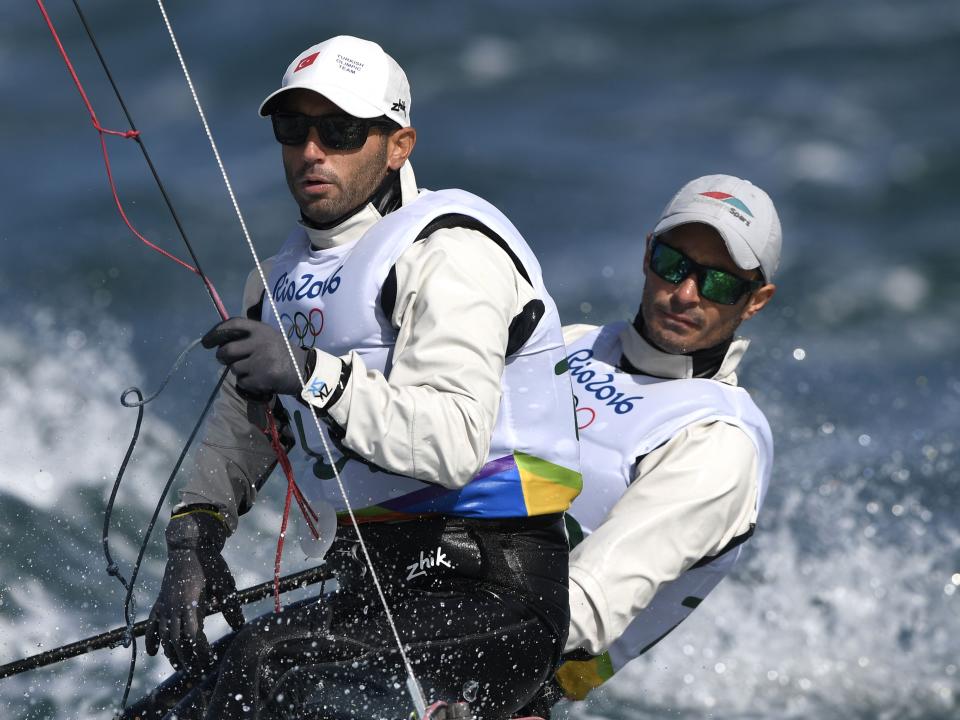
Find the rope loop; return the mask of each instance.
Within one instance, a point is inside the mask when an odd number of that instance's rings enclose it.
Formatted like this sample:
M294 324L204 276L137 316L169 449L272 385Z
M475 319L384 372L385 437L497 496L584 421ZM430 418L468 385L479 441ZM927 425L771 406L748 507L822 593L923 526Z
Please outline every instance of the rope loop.
M178 356L155 392L145 399L141 390L137 386L132 386L123 391L120 398L120 402L124 407L133 408L140 408L156 399L164 390L173 375L184 363L188 354L198 346L201 342L202 338L197 338L190 343ZM128 401L128 395L135 394L139 400L136 401Z
M98 121L91 108L92 123L94 128L102 135L104 134L119 137L126 139L138 139L140 135L140 130L132 130L120 131L104 128Z
M101 125L45 7L42 0L35 0L90 116L92 124L99 135L105 170L117 211L130 231L147 246L200 277L222 319L226 320L229 316L213 285L204 273L130 115L77 1L73 0L73 4L132 129L122 131L110 130ZM123 209L111 170L105 135L112 135L135 140L140 147L194 263L190 264L151 242L134 227ZM427 706L404 644L401 640L390 608L369 554L340 475L334 465L334 475L348 515L354 528L375 589L383 607L407 675L406 687L420 716L426 714ZM245 238L265 287L267 281L228 176L188 70L162 0L156 0L189 89L196 106ZM123 406L138 409L138 416L132 442L126 453L110 498L104 521L103 543L109 566L115 565L109 553L108 538L110 516L121 478L135 446L143 417L143 407L159 395L191 346L183 353L155 393L146 399L136 387L127 388L121 396ZM132 626L130 608L135 580L149 537L161 508L182 461L227 374L224 370L166 485L148 528L129 584L116 569L115 575L126 589L125 611L128 625ZM313 531L310 516L314 514L293 479L292 472L288 476L287 506L294 497L301 509L308 508L304 515ZM132 641L132 655L127 684L121 704L124 708L131 687L136 655L136 642ZM330 449L316 415L312 413L327 456L332 459ZM278 568L286 528L282 527L276 562ZM267 294L271 310L279 322L279 312L272 297ZM284 452L277 452L281 465L290 465ZM296 363L289 340L284 336L291 359ZM136 395L136 401L129 400L129 395Z

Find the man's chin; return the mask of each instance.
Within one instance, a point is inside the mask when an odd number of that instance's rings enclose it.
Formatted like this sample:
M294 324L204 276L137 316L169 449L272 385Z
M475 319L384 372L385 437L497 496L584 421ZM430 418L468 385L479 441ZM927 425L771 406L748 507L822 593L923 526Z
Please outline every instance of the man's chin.
M336 220L346 213L346 211L334 206L327 201L316 201L300 205L303 216L312 223L319 226L327 225Z
M651 328L648 324L647 329L648 340L659 349L670 354L684 354L691 351L689 349L696 339L692 337L693 333L688 334L669 331L659 327Z

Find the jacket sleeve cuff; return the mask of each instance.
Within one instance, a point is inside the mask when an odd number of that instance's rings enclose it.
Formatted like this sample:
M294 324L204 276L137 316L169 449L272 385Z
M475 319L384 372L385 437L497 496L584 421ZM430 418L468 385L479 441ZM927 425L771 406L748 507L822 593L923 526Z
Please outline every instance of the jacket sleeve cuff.
M591 574L572 564L569 579L571 618L569 634L564 650L568 653L582 648L592 655L599 655L607 649L604 619L607 613L606 595L602 586Z
M325 411L339 400L350 377L350 366L346 364L339 358L319 350L313 350L307 366L309 374L306 380L304 388L301 393L302 400L310 406L318 410Z

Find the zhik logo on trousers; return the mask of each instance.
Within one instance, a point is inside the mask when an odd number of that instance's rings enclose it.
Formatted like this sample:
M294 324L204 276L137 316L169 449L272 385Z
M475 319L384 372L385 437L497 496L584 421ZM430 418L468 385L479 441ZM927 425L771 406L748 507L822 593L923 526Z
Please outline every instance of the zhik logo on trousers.
M452 565L447 559L445 554L439 546L434 553L425 555L423 550L420 551L419 560L407 566L408 574L406 579L411 580L417 577L426 575L427 570L435 567L444 566L452 569Z

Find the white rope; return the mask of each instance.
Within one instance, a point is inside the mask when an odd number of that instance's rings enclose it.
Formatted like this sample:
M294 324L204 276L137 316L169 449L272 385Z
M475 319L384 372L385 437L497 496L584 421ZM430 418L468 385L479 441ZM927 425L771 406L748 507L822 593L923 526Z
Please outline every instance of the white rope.
M323 445L324 450L331 465L343 500L357 535L360 546L393 634L408 676L406 685L420 717L426 713L426 704L423 694L401 640L391 611L360 530L353 509L316 413L311 412ZM163 0L157 0L161 14L217 163L249 249L253 258L271 308L279 327L283 327L279 311L269 290L266 276L248 230L223 162L167 14ZM286 333L281 332L302 389L305 389L305 382Z

